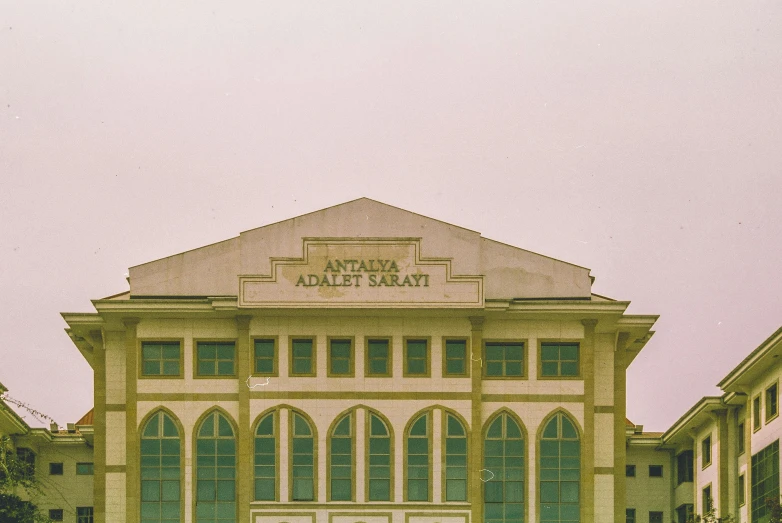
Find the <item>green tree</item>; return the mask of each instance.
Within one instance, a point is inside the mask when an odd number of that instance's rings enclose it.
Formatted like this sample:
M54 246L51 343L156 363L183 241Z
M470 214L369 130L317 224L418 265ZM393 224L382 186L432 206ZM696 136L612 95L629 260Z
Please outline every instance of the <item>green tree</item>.
M0 438L0 521L4 523L49 523L50 519L42 513L32 502L23 500L17 493L20 489L31 498L40 493L40 488L36 480L32 467L26 462L18 458L14 450L10 436L5 435Z

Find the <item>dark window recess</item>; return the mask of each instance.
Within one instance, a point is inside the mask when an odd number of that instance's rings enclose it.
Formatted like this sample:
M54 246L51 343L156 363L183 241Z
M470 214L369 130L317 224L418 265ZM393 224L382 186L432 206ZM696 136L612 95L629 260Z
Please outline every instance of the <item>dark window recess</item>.
M686 482L692 482L694 479L694 467L693 465L694 457L693 451L684 451L677 456L677 485Z
M663 466L661 465L649 465L649 477L663 477Z
M63 469L64 471L63 463L49 463L49 474L52 475L63 475Z
M626 477L635 477L636 475L636 469L635 465L626 465Z
M49 519L52 521L63 521L63 509L50 509L49 512Z

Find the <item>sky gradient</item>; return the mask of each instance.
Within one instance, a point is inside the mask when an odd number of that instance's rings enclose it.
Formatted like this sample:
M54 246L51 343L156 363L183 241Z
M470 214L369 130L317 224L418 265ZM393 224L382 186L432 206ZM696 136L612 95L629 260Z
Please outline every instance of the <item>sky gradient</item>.
M3 298L0 380L13 395L64 423L74 421L92 407L92 371L65 334L60 312L92 312L90 300L125 291L128 267L238 235L242 231L364 196L481 232L487 237L592 269L595 293L631 302L630 314L660 314L655 336L628 370L628 417L652 430L664 430L702 396L718 393L715 384L782 323L782 3L776 2L444 2L166 2L162 5L88 1L52 2L0 0L0 288Z

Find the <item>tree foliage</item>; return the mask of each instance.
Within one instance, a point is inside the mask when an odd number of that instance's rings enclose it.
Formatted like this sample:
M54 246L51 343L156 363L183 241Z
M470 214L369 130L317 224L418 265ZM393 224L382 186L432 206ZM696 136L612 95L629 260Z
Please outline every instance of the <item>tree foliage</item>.
M0 438L0 521L4 523L47 523L51 520L42 513L32 502L24 500L16 493L21 490L31 498L40 493L40 488L35 478L34 469L25 461L18 458L14 450L10 436L5 435Z

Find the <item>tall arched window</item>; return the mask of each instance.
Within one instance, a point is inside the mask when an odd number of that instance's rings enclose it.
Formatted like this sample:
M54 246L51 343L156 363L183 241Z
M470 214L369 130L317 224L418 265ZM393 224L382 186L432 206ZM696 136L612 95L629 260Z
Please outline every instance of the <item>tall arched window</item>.
M454 416L446 413L445 435L445 501L466 501L467 497L467 442L466 431L460 420Z
M407 501L429 501L430 467L430 444L429 413L425 413L419 417L411 424L407 436Z
M156 413L148 420L141 433L140 451L141 499L141 520L145 523L174 523L180 520L181 439L176 424L167 414L161 411Z
M330 501L353 501L353 446L354 442L353 438L352 417L348 413L335 425L330 436L330 451L329 455L330 463Z
M203 421L197 433L196 450L196 523L234 522L236 518L236 488L235 484L236 472L236 446L234 430L226 417L216 411L209 414Z
M255 435L254 461L255 495L255 500L262 501L276 501L277 455L277 440L275 432L275 412L270 412L258 424Z
M564 413L558 413L545 425L540 442L540 499L541 521L567 523L576 523L580 521L580 443L578 433L574 425Z
M368 445L368 462L369 466L368 477L368 501L391 501L391 465L392 461L391 440L389 429L381 418L370 412L369 416Z
M300 414L292 411L291 450L291 468L292 472L291 491L291 501L314 501L315 467L314 436L312 428L307 420Z
M481 472L484 480L484 522L489 523L523 523L525 514L524 505L524 440L522 431L514 419L506 413L502 413L489 425L484 442L484 468Z

